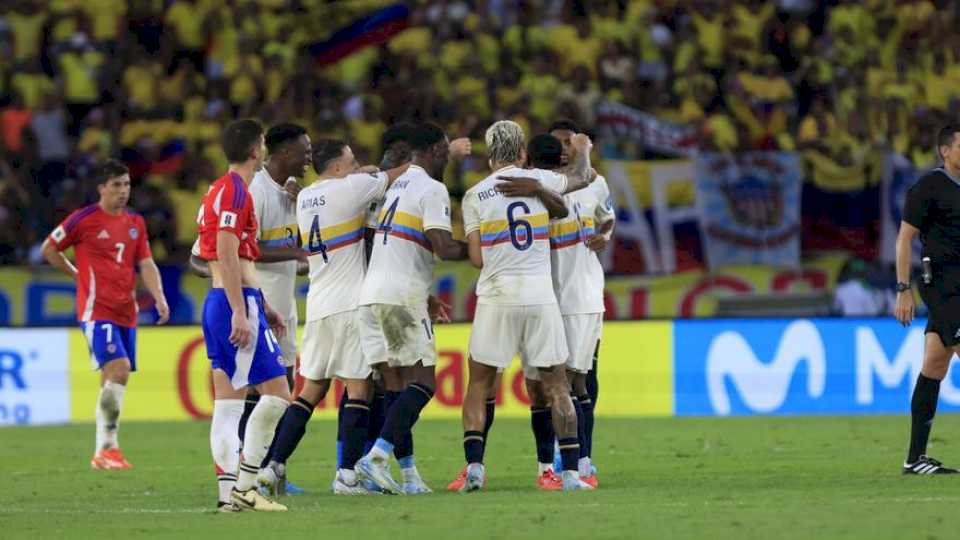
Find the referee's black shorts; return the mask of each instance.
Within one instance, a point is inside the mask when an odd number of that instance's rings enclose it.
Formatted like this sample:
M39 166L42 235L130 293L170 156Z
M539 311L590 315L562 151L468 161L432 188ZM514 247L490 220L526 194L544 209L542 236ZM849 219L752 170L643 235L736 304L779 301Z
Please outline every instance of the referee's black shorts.
M960 345L960 266L934 268L932 283L928 285L921 283L919 287L920 295L929 312L925 333L935 333L939 335L945 347L950 348Z

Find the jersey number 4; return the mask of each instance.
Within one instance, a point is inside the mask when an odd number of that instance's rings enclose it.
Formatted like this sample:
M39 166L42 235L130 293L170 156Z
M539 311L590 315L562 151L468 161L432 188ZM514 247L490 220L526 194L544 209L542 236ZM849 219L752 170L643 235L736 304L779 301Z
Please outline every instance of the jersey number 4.
M399 197L397 197L390 205L385 212L378 228L378 230L383 232L384 235L383 240L383 244L386 244L391 231L394 218L399 201Z
M320 231L319 219L319 215L315 215L312 222L309 234L307 248L308 252L312 255L318 253L322 256L324 263L328 262L327 248L322 239Z

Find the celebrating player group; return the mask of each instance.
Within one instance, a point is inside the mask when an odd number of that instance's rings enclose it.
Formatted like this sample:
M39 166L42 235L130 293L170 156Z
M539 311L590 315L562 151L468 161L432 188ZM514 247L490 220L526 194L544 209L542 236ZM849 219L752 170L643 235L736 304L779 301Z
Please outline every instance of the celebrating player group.
M464 241L453 239L450 196L441 178L448 163L471 154L469 139L449 140L442 128L429 122L395 124L382 136L383 157L379 166L359 166L348 143L329 139L311 141L303 127L284 123L265 130L258 121L236 120L224 129L221 143L230 168L210 186L198 213L198 238L190 266L211 280L202 315L202 328L212 372L214 403L209 440L218 483L218 509L222 512L287 510L272 498L298 489L286 479L287 464L306 432L309 418L336 378L343 382L332 492L345 495L430 493L417 470L412 429L435 392L436 350L433 323L449 321L449 307L430 295L435 259L468 260L481 271L476 291L478 299L469 345L469 384L463 407L464 468L446 489L463 492L483 489L487 478L483 458L494 417L494 398L502 372L519 354L529 394L540 490L592 490L598 485L590 457L597 390L596 369L602 324L604 274L596 253L607 246L614 222L606 182L590 166L591 142L573 122L563 121L527 142L521 127L512 121L495 122L484 135L491 173L462 197ZM43 252L52 265L78 278L78 315L104 382L97 405L97 445L92 463L95 468L129 468L115 441L126 378L135 370L135 265L139 267L163 323L169 315L141 218L124 210L130 191L127 171L112 161L100 176L100 203L77 211L51 233ZM306 316L298 360L304 388L292 399L292 367L297 359L295 283L297 273L309 273ZM320 179L302 189L299 180L311 165ZM78 252L76 268L60 252L73 244ZM398 482L390 470L394 457L401 468Z

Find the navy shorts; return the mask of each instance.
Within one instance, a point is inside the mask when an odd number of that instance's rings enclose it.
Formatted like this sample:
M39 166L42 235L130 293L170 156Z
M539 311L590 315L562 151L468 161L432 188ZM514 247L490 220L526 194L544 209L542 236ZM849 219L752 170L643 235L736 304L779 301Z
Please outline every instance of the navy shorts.
M128 358L130 365L131 371L136 371L136 328L120 326L110 321L102 320L79 322L80 327L84 334L91 354L92 369L102 369L106 363L121 358Z
M202 319L202 328L205 342L212 369L221 369L229 376L234 389L239 389L251 385L256 385L277 377L285 377L286 373L279 344L266 320L260 291L252 288L243 288L243 294L246 307L246 316L252 331L251 340L245 348L239 349L230 342L232 311L223 288L214 288L209 291L204 304Z

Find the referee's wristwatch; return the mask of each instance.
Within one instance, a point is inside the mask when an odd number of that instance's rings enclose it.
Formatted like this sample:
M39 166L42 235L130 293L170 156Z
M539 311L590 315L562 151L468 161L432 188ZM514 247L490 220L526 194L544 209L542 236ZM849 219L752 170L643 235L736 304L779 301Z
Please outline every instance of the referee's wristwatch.
M897 282L896 286L896 290L898 293L907 291L911 289L911 285L908 283L901 282Z

